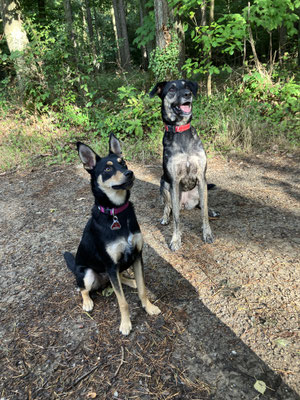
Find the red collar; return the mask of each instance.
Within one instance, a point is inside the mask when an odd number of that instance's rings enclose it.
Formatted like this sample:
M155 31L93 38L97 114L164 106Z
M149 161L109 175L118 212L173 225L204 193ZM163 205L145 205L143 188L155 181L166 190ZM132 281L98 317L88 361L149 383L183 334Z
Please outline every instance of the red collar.
M178 132L183 132L190 129L191 125L190 122L189 124L178 126L169 125L165 125L165 129L168 133L168 131L175 132L173 131Z
M101 213L109 214L113 216L120 213L126 209L129 205L129 202L126 202L123 206L116 208L105 208L99 205L98 206L99 211L103 212Z

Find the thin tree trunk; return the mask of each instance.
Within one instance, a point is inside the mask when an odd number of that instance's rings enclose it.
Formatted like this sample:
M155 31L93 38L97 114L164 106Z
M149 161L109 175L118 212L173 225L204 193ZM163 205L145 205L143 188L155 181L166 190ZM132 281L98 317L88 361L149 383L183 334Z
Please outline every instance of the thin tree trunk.
M200 8L201 10L201 26L206 26L207 22L206 16L207 0L203 0Z
M93 6L93 10L95 25L95 29L96 45L96 49L98 56L100 55L100 51L101 47L100 43L101 39L99 26L97 18L97 13L95 7L96 6Z
M210 96L211 96L212 92L212 76L210 72L208 73L207 84L207 95ZM214 19L214 10L215 0L211 0L210 7L210 25L213 23ZM209 55L209 61L213 60L212 59L212 49L210 46Z
M282 26L278 28L279 30L279 39L278 54L279 64L282 65L283 61L283 57L286 45L287 35L287 31L285 26Z
M73 48L73 52L74 60L73 60L78 66L77 46L76 38L75 33L73 26L73 20L72 13L71 4L70 0L64 0L65 20L66 18L67 28L68 32L70 41Z
M263 67L258 58L253 37L250 20L250 3L248 3L248 28L249 40L251 47L253 55L256 68L259 72L260 74L265 75L266 75L266 72Z
M115 22L115 32L117 36L117 45L119 49L119 54L121 67L125 69L129 68L131 61L129 45L125 13L124 5L123 0L113 0L113 6Z
M145 46L141 46L141 55L142 63L141 61L142 67L145 71L149 68L148 67L149 55L147 51L147 47ZM144 18L146 14L146 7L145 0L140 0L139 5L140 5L139 9L140 13L140 26L142 27L144 23Z
M89 37L89 41L91 49L91 53L92 51L94 62L96 58L95 40L94 31L93 25L91 12L90 7L89 0L85 0L86 12L88 29Z
M17 0L1 0L1 8L3 23L3 28L7 43L10 53L19 52L19 57L16 58L15 63L15 67L17 75L19 87L22 94L30 71L30 67L26 66L26 62L24 56L24 52L29 42L25 31L23 28L23 23L21 17L20 7Z
M155 19L156 35L156 47L162 49L166 47L168 43L168 37L166 32L168 31L168 25L170 14L167 1L165 0L154 0Z
M178 18L175 22L174 26L179 40L179 54L178 69L181 70L185 60L185 35L182 23Z

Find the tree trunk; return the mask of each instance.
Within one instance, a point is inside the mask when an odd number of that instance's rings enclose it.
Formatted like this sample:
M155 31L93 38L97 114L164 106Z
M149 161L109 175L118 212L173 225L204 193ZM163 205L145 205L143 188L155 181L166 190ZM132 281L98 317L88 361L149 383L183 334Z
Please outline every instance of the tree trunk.
M178 19L177 19L174 25L179 41L179 55L178 68L180 71L185 61L185 35L182 22Z
M166 0L154 0L155 19L156 35L156 47L161 49L165 48L168 44L168 42L170 39L168 36L168 25L170 16L170 12L168 6L168 4Z
M64 0L64 3L65 17L67 25L67 29L70 41L73 48L73 55L74 53L73 61L78 65L77 49L77 45L75 33L73 26L73 21L71 5L70 0Z
M249 40L251 47L255 64L256 68L261 75L265 76L267 75L265 70L263 66L260 62L258 58L255 46L255 44L252 32L250 20L250 1L248 4L248 28Z
M141 46L141 57L142 61L141 63L142 67L145 71L148 69L149 55L150 55L147 50L147 47L145 46ZM144 18L146 14L146 7L145 0L140 0L139 5L140 5L139 9L140 13L140 26L143 26L144 22Z
M85 0L86 11L87 23L88 28L89 40L91 51L93 55L94 64L95 66L96 57L95 38L93 25L91 12L90 7L89 0Z
M113 7L115 22L115 31L117 39L117 45L119 50L120 66L125 69L125 70L129 68L131 61L129 45L125 13L124 5L123 0L113 0Z
M21 17L20 7L17 0L1 0L1 8L3 23L3 28L7 43L10 53L19 52L20 56L16 58L15 65L18 81L19 87L22 94L25 86L25 82L28 78L28 76L30 69L26 64L24 56L24 52L29 42L25 31L23 28L23 23Z
M206 26L207 23L206 16L207 0L203 0L202 4L201 5L201 26Z
M211 96L212 92L212 76L210 72L208 73L207 84L207 95L210 96ZM214 12L215 0L211 0L210 7L210 26L214 20ZM209 55L209 61L213 60L212 59L212 49L210 46Z
M279 32L279 39L278 54L279 64L282 65L283 63L283 56L285 51L287 36L287 31L285 26L281 26L278 28Z

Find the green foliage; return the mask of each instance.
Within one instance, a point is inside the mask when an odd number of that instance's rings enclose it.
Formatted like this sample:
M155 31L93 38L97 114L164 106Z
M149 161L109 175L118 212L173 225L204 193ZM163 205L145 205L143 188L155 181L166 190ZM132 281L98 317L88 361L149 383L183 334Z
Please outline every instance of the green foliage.
M198 129L207 146L219 151L239 150L243 151L262 150L269 148L275 143L284 147L289 144L296 145L300 143L300 132L297 120L300 112L299 102L300 86L292 79L286 82L271 83L254 71L243 82L237 85L231 85L223 92L210 97L202 97L194 103L193 120L194 124Z
M175 31L171 31L171 35L172 39L170 43L163 49L157 48L152 51L150 55L150 59L149 68L153 73L155 77L156 81L170 80L179 79L181 74L178 68L179 54L179 40L177 35Z
M101 137L105 136L108 137L110 132L118 132L118 137L122 140L128 139L137 140L142 140L151 142L155 141L161 128L159 123L160 115L159 101L152 101L146 93L137 91L135 87L131 86L121 86L118 90L118 102L114 107L114 109L106 112L96 125L96 129L101 132Z
M295 27L295 23L298 19L297 14L293 12L300 6L300 0L254 0L253 4L250 8L250 21L258 26L261 26L269 32L273 31L281 26L286 26L288 35L294 35L297 33L297 29ZM247 15L248 9L245 7L244 12L245 16Z

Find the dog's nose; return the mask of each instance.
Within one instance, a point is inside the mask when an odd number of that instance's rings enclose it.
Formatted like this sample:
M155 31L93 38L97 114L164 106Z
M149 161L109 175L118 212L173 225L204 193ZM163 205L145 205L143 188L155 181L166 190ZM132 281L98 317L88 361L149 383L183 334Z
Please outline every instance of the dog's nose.
M189 98L191 95L191 91L190 90L186 90L184 94L184 97Z
M129 170L127 170L124 174L126 177L130 179L133 178L133 172Z

